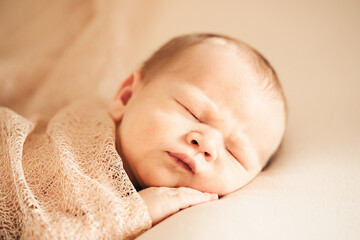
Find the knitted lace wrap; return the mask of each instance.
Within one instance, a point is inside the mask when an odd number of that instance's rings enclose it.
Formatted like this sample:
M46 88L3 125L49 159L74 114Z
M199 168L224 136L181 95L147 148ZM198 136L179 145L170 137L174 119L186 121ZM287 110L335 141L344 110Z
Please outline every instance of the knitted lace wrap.
M31 121L6 108L0 106L0 239L16 239L20 238L29 239L122 239L133 238L151 226L151 220L148 214L146 207L130 181L123 168L121 159L115 148L115 124L108 115L106 108L100 103L96 101L81 101L64 108L48 121L34 118Z

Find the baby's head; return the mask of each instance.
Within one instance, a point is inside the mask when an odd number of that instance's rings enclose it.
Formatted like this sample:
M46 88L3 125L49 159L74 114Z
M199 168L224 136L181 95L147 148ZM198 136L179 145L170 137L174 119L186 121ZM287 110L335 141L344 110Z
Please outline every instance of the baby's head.
M274 70L258 52L243 42L224 36L208 34L192 34L175 38L164 45L147 60L139 71L134 71L121 85L110 107L110 114L118 126L116 132L118 150L123 159L125 168L135 186L139 188L154 186L179 187L189 187L205 192L217 193L223 195L239 189L253 179L261 170L280 145L285 130L286 120L286 107L285 98Z

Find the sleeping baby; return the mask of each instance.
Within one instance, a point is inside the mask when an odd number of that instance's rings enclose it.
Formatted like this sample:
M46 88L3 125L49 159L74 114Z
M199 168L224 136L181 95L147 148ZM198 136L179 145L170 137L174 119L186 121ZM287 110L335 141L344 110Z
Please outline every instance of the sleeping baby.
M241 41L225 36L209 34L189 34L172 39L158 50L123 82L110 105L98 100L83 100L69 104L49 119L40 115L24 117L5 107L0 108L0 239L127 239L136 237L147 229L180 210L198 204L214 200L239 189L256 177L277 150L283 137L286 123L286 101L275 72L268 62L255 50Z
M117 92L115 98L110 107L110 115L116 123L117 150L121 156L127 174L146 204L154 225L173 213L189 206L216 199L244 186L258 174L278 148L284 133L286 121L286 107L284 95L274 70L267 61L255 50L246 44L230 37L210 34L194 34L177 37L165 44L147 60L139 71L134 71L123 83Z

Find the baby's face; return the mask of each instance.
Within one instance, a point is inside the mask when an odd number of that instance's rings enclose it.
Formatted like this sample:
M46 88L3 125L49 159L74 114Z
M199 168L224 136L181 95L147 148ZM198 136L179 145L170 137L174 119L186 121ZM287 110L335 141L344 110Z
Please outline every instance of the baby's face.
M130 173L134 177L133 181L143 187L157 186L178 187L190 187L201 191L215 193L223 195L238 189L246 184L260 172L266 160L272 153L279 143L284 130L283 115L281 105L265 95L263 90L259 87L250 71L251 66L240 60L231 47L213 43L203 43L187 50L168 68L146 80L146 84L137 74L135 82L131 87L133 92L131 97L124 107L118 134L120 144L119 148Z

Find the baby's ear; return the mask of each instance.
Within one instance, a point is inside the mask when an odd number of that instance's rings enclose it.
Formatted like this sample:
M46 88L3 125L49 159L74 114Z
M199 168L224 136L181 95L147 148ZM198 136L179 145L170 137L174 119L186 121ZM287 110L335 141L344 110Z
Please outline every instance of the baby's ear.
M142 79L141 75L139 71L134 71L129 77L124 80L117 92L114 99L110 105L109 112L114 121L119 121L122 119L124 112L125 107L135 91L139 86L142 81Z

